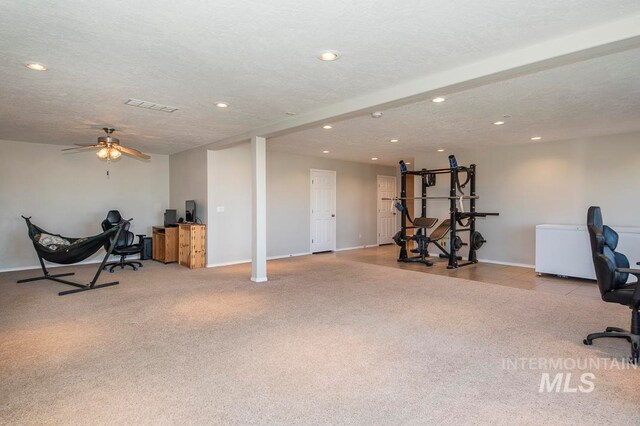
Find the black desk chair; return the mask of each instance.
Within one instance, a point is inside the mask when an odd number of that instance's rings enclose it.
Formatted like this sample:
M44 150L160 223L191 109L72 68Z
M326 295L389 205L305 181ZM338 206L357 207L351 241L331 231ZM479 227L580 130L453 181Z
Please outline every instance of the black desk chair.
M126 257L141 253L143 248L143 240L145 235L141 234L137 235L139 239L137 244L134 244L135 237L133 233L129 231L129 223L126 223L119 236L117 241L108 240L105 244L105 249L109 250L111 244L115 244L112 254L120 256L120 260L117 262L106 263L103 269L110 268L108 272L113 273L115 268L119 266L122 270L126 266L132 267L134 271L143 266L142 262L136 261L127 261ZM104 231L117 226L123 220L118 210L112 210L108 212L106 219L101 224Z
M640 278L640 269L629 269L630 263L624 254L615 251L618 243L618 234L612 229L602 223L600 207L590 207L588 211L587 222L591 245L593 258L597 281L602 298L605 302L622 304L632 309L631 327L630 331L615 327L608 327L605 332L589 334L583 341L585 345L591 345L593 340L604 337L623 338L631 343L632 350L631 361L636 364L640 357L640 286L637 282ZM636 276L636 282L627 284L629 274Z

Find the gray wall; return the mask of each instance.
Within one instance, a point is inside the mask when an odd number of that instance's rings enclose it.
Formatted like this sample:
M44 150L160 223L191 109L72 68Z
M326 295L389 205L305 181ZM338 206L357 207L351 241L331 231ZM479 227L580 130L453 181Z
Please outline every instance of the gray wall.
M267 155L267 256L272 257L308 253L310 242L310 168L335 170L337 175L337 249L374 245L377 241L376 175L395 175L395 168L335 160L326 158L302 156L268 150ZM209 225L208 264L215 265L249 260L251 255L251 157L249 145L246 144L220 151L210 151L208 155L208 167ZM224 212L217 212L217 207L224 207Z
M196 216L205 224L207 220L207 150L203 148L196 148L171 155L169 160L170 174L169 208L176 209L179 217L185 217L185 200L194 200L196 203Z
M209 265L215 264L234 263L240 261L248 261L251 257L252 228L251 224L252 204L251 196L252 192L251 183L251 155L249 143L227 149L208 152L208 201L209 205L207 249ZM217 207L223 207L225 212L217 212Z
M337 249L375 245L377 241L377 175L395 176L396 172L395 168L319 157L303 156L274 151L267 151L267 240L269 257L308 252L310 244L310 169L336 170L336 207Z
M585 224L587 208L591 205L602 206L605 222L620 226L640 226L640 134L630 134L560 142L539 143L454 152L460 165L475 163L478 167L477 175L478 211L497 211L501 217L478 220L478 228L489 242L479 251L479 259L533 265L535 261L535 225L544 223L563 224ZM431 168L447 167L447 153L417 156L415 166ZM429 203L428 216L446 217L448 210L446 200ZM430 191L431 195L448 195L448 181L444 178L438 182L437 191Z
M109 164L110 178L106 177L107 163L96 157L94 149L81 152L60 152L65 146L5 141L0 141L2 152L0 160L0 227L2 234L0 241L0 270L35 267L39 265L24 222L20 215L31 216L34 223L49 231L71 237L93 235L102 232L100 224L109 209L119 209L124 216L135 218L130 229L136 233L151 234L151 226L162 222L162 213L168 206L169 174L169 160L167 155L152 155L151 161L143 161L125 156ZM88 260L94 260L100 257L99 253Z

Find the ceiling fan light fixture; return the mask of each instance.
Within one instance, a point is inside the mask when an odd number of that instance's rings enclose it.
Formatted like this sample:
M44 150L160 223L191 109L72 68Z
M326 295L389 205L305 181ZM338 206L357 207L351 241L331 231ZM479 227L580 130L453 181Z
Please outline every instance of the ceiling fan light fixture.
M118 158L122 155L121 151L115 148L111 148L109 154L109 158L114 160Z
M105 158L109 157L109 149L105 147L105 148L100 149L96 154L100 159L107 159Z
M119 149L112 147L103 147L95 154L101 159L109 159L114 160L119 158L122 154L122 153Z

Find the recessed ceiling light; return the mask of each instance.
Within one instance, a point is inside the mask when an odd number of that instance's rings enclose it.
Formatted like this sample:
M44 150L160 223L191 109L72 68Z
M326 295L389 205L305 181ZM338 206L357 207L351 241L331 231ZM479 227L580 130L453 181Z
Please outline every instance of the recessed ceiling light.
M392 143L396 143L400 141L397 139L390 139L391 144Z
M535 136L537 137L532 137L531 140L539 140L543 139L539 136Z
M324 150L323 153L326 154L330 153L330 151L328 150Z
M506 123L503 121L497 121L492 124L497 125L502 125Z
M437 103L441 103L445 101L446 99L443 97L437 97L432 99L432 102Z
M338 59L339 57L338 53L334 51L324 51L319 54L318 58L323 61L334 61Z
M381 118L383 115L384 114L380 111L375 111L377 112L373 112L371 115L372 118Z
M28 63L24 65L31 70L42 71L46 71L47 69L43 64L37 63Z
M221 108L226 108L230 105L226 102L216 102L215 105L216 107Z
M328 130L328 129L332 129L333 127L330 125L325 125L321 128Z
M371 160L376 161L379 159L376 157L372 157Z
M444 152L444 149L438 149L437 152Z

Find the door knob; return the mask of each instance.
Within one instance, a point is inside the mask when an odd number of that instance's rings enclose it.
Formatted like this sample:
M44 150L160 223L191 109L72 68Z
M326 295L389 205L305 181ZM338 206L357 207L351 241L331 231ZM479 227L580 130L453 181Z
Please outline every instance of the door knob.
M331 217L335 217L335 214L332 214Z

